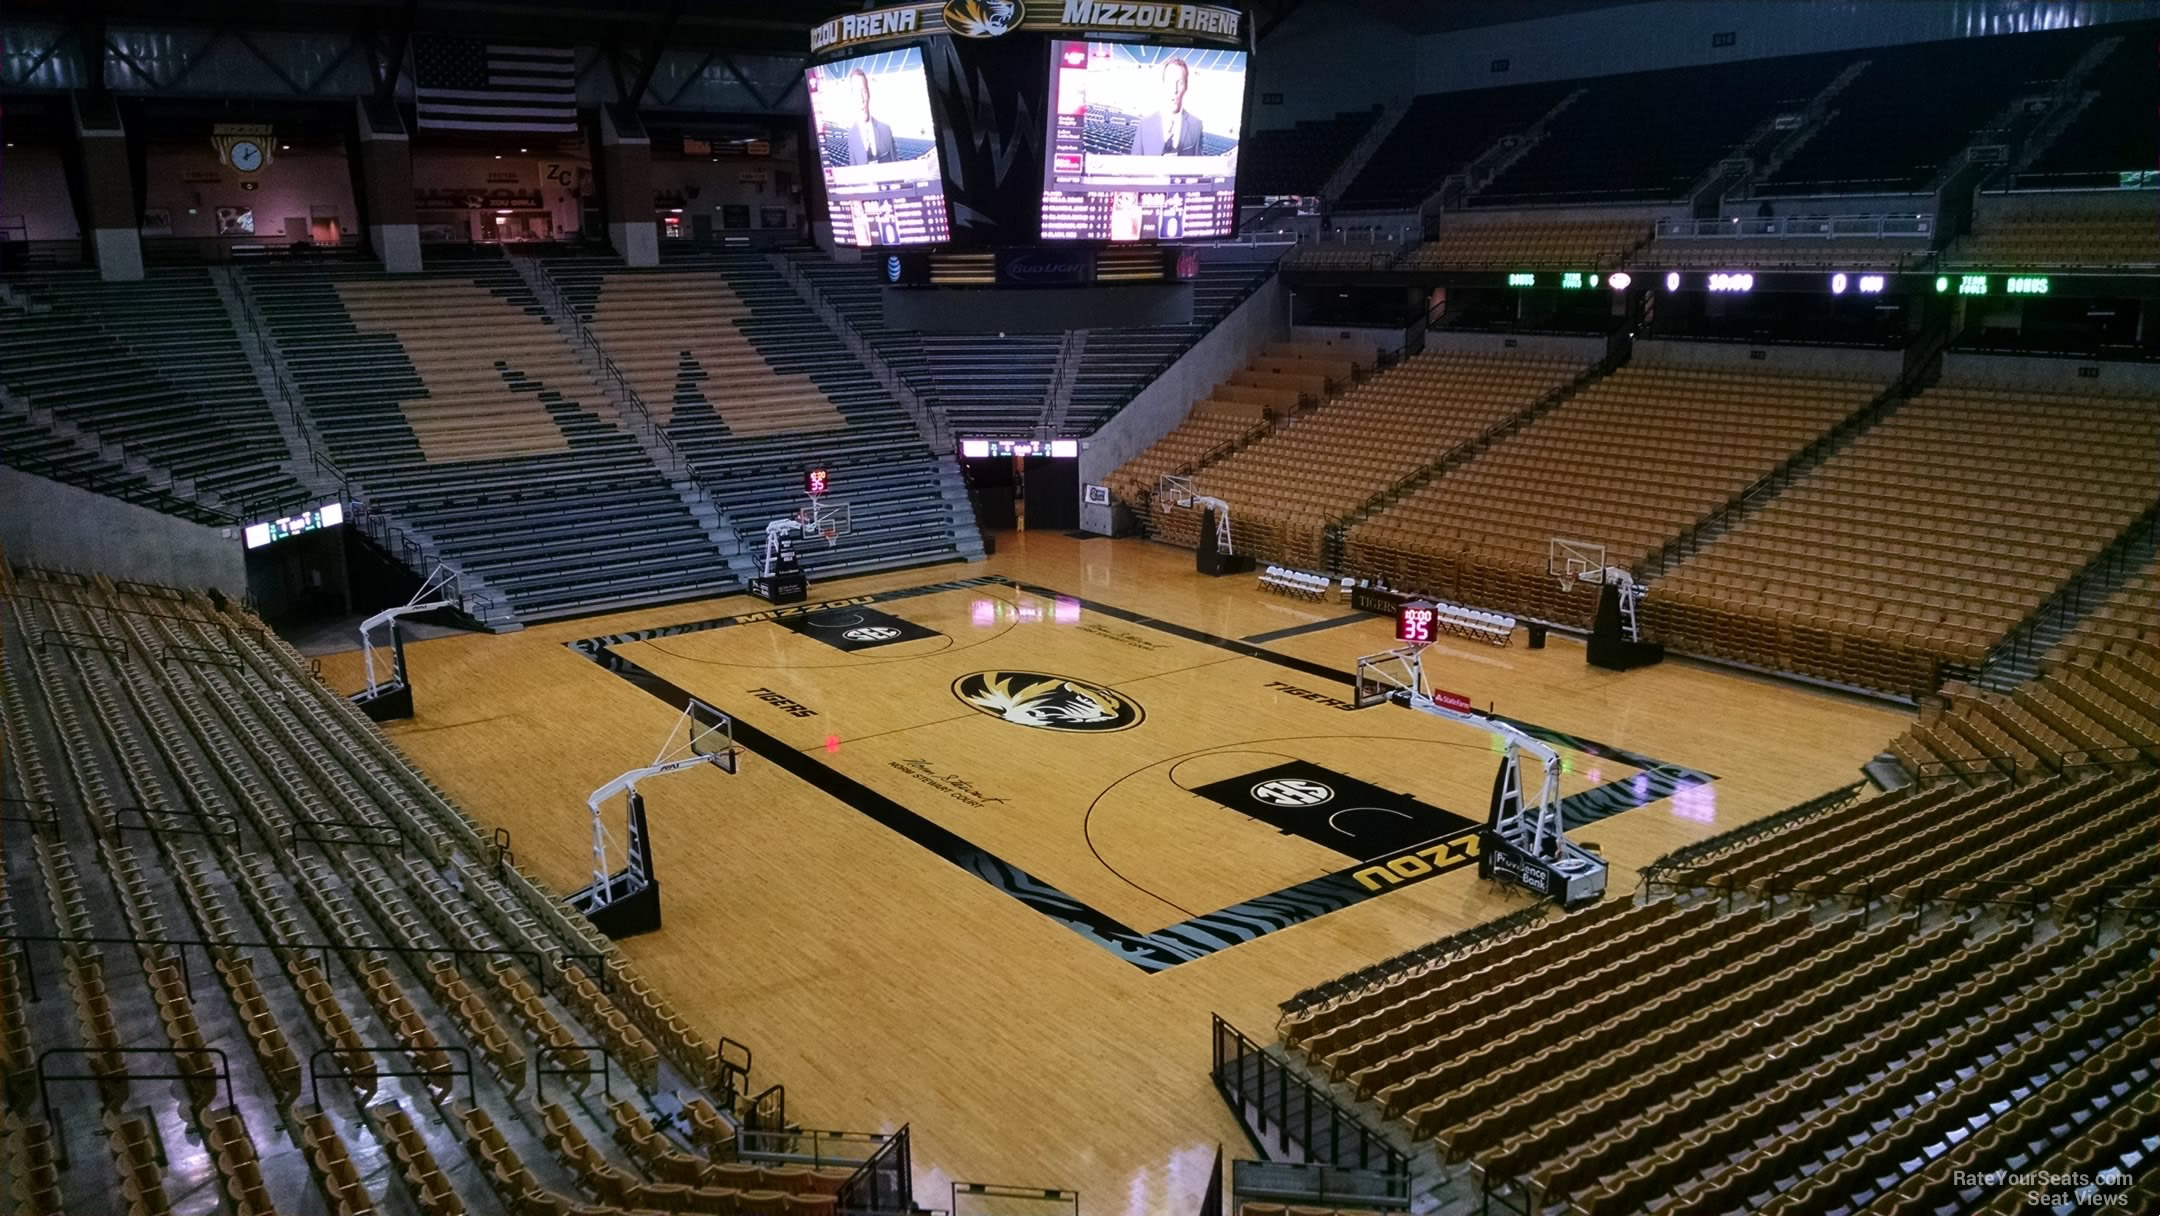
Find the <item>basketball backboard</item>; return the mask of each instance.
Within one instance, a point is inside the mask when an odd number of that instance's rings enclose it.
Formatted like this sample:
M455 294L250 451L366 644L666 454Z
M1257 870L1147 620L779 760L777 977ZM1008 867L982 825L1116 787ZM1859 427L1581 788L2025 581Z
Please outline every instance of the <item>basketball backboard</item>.
M813 498L798 514L806 534L822 536L828 545L836 544L839 537L852 532L851 508L848 502Z
M1196 492L1192 477L1188 475L1166 474L1160 478L1155 491L1156 506L1161 507L1170 503L1182 508L1192 507Z
M1416 646L1358 657L1355 668L1353 705L1360 709L1382 704L1399 697L1406 697L1417 692L1422 673Z
M1548 572L1554 576L1563 591L1572 590L1583 574L1601 571L1606 568L1606 547L1603 543L1555 537L1549 541Z
M685 707L689 752L708 757L715 766L730 774L737 772L737 750L732 741L732 720L728 715L693 698Z

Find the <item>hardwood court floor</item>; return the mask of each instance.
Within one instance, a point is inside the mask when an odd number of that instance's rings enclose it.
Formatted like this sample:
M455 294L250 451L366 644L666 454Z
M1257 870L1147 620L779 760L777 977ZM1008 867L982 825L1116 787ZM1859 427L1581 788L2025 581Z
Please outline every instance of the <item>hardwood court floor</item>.
M647 784L667 927L624 948L698 1028L752 1045L755 1084L786 1083L791 1117L809 1127L915 1130L919 1199L942 1206L949 1178L1075 1188L1089 1214L1192 1211L1217 1144L1242 1154L1242 1136L1206 1079L1211 1010L1265 1041L1281 1000L1298 989L1521 906L1462 868L1427 876L1397 848L1403 832L1481 817L1497 758L1481 733L1391 707L1345 712L1350 690L1329 674L1394 644L1381 617L1245 644L1237 640L1346 617L1346 605L1292 601L1255 591L1251 579L1198 577L1189 554L1144 542L1005 537L994 559L816 585L812 603L864 599L818 616L711 624L771 607L745 596L408 646L420 716L391 735L482 822L511 828L518 858L558 891L590 878L589 790L651 757L677 711L568 644L615 636L604 653L737 716L747 748L736 777L705 769ZM1908 721L1896 709L1676 661L1623 675L1587 668L1580 644L1557 637L1544 652L1443 642L1426 661L1432 681L1548 733L1567 762L1561 792L1593 819L1575 831L1612 861L1611 893L1623 899L1655 856L1843 784ZM1242 792L1273 777L1271 797L1350 780L1385 805L1321 826L1299 806L1259 807ZM333 686L359 683L357 654L324 659ZM1378 855L1413 879L1355 878ZM1078 721L1086 730L1022 725L1012 719ZM1017 671L1071 682L999 679Z

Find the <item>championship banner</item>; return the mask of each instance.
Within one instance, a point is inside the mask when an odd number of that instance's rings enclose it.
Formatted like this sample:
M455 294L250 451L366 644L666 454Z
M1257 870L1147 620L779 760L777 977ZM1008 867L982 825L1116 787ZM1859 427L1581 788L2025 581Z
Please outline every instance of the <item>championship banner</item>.
M1017 33L1046 34L1123 33L1242 47L1247 32L1242 11L1223 4L1126 2L1118 0L929 0L840 16L812 28L810 52L817 55L939 35L985 40Z

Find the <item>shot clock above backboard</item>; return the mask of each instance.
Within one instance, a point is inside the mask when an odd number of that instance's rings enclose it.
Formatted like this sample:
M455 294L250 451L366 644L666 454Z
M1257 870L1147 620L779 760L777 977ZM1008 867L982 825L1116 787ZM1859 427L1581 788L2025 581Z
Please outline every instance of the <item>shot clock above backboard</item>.
M1436 610L1433 602L1425 600L1409 600L1400 605L1397 612L1396 640L1413 645L1423 646L1432 643L1435 639Z

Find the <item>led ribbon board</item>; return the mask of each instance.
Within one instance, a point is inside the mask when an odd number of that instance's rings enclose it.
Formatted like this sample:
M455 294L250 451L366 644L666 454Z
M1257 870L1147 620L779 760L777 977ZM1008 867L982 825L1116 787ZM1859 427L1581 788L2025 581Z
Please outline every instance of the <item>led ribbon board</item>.
M1077 458L1080 443L1075 439L1029 440L1006 438L961 438L960 443L962 457L969 459L1018 456L1022 457L1043 456L1054 458Z
M344 508L341 502L330 502L292 516L246 525L243 535L246 548L255 549L308 532L341 525L344 521Z

